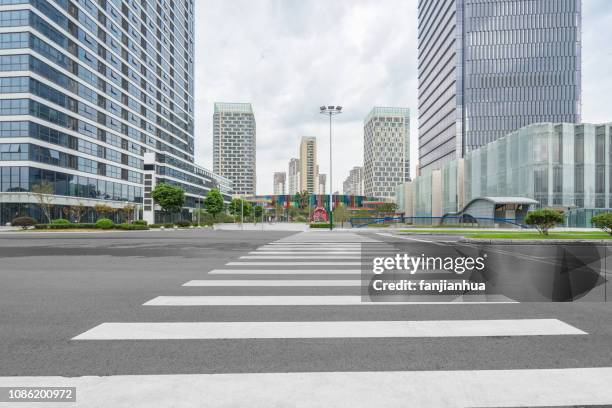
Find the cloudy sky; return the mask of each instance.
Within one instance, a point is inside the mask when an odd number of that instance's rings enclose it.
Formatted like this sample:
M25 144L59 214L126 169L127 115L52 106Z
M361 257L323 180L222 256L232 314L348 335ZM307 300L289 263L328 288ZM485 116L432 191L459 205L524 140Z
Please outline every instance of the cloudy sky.
M334 121L334 190L341 190L341 184L351 168L363 162L363 118L373 106L400 106L411 108L412 163L416 162L418 143L416 127L417 99L417 79L416 0L196 0L196 96L195 101L196 161L212 169L212 125L213 105L215 101L252 103L257 123L257 190L259 194L271 193L273 172L286 171L289 158L297 157L300 136L317 136L320 172L328 174L329 166L328 122L317 112L321 104L341 104L346 112ZM612 121L612 109L609 102L612 98L612 0L583 0L583 120L587 122Z

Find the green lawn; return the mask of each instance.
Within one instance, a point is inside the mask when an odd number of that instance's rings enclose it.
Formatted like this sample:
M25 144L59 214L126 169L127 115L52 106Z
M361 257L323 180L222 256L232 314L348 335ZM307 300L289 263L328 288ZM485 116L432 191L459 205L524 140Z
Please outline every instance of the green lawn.
M599 240L604 239L612 239L612 236L603 232L550 232L548 236L544 236L536 231L470 231L444 230L425 231L412 229L414 230L401 230L400 232L406 233L429 234L452 234L465 236L467 238L500 239L595 239Z

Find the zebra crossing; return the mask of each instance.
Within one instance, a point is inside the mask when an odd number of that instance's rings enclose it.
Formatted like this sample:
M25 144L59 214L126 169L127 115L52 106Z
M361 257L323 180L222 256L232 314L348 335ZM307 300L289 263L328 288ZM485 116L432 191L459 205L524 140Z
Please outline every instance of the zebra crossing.
M414 308L442 305L470 306L492 304L515 305L515 301L502 296L466 295L447 301L362 302L361 290L364 284L361 278L362 244L379 242L369 236L349 233L306 232L263 245L229 262L223 267L209 271L199 279L185 281L180 287L194 290L223 289L227 290L242 289L240 294L209 294L159 295L145 302L141 307L156 310L164 308L223 307L260 308L264 316L268 307L337 307L339 315L347 308L369 308L402 307L408 312ZM128 340L159 341L220 341L281 339L307 341L326 339L357 339L386 338L403 339L430 338L434 339L507 337L526 338L533 336L588 336L587 332L555 318L400 320L347 320L225 321L141 322L104 322L74 337L71 341L117 341ZM311 386L310 393L321 392L311 402L339 401L330 391L312 377L320 373L320 378L342 379L342 386L356 391L352 394L344 394L343 406L406 406L405 402L382 396L377 405L357 390L370 389L377 381L388 386L408 378L420 381L427 390L432 385L425 385L427 376L416 372L393 372L371 373L367 376L349 372L317 373L304 372L298 382L300 373L278 373L222 374L243 386L241 393L251 389L252 406L264 406L268 403L295 403L288 394L284 401L262 396L255 389L266 384L284 394L283 387ZM469 378L485 378L489 382L514 380L518 385L525 378L533 378L532 387L538 381L556 392L550 398L520 389L503 388L508 405L555 405L561 396L571 396L570 400L583 404L598 404L609 395L591 393L591 386L580 389L571 387L584 382L574 371L543 370L490 370L488 374L475 370L462 373ZM472 406L494 406L495 398L482 397L481 381L462 381L459 399L454 399L451 392L447 399L423 399L421 406L452 406L461 401L469 401ZM431 371L428 378L443 383L450 390L458 391L453 383L459 378L457 372ZM203 373L192 381L204 381L210 386L223 377ZM556 375L570 383L569 387L552 385L546 378ZM608 369L594 369L592 374L612 379L612 372ZM260 294L265 289L290 291L286 294ZM219 400L219 406L232 405L227 398ZM469 400L470 393L476 393L477 398ZM322 289L328 290L324 295L317 292ZM305 406L322 406L313 403ZM257 289L257 293L247 292Z

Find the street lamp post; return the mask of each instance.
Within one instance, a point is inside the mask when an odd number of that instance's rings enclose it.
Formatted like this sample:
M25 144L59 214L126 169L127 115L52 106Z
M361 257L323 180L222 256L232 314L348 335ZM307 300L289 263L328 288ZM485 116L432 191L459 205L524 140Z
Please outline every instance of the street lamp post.
M333 230L333 193L332 182L333 178L332 169L332 116L337 115L342 113L342 106L329 106L320 106L320 113L329 116L329 135L330 157L329 180L329 219L330 231Z

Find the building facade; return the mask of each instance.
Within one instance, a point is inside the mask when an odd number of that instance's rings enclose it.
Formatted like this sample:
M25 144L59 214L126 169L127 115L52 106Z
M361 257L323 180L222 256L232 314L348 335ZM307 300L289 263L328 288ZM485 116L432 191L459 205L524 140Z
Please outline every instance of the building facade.
M363 195L363 167L357 166L350 170L349 175L343 182L343 190L344 194L355 195Z
M299 161L300 167L300 184L299 191L306 191L311 194L317 194L319 185L319 180L317 156L317 146L316 137L302 137L300 145L300 157Z
M118 209L131 205L145 211L155 211L145 186L154 184L144 180L145 166L144 155L149 154L153 180L181 186L187 193L187 207L195 207L197 201L213 187L220 186L225 193L231 193L230 182L194 164L193 92L194 0L126 2L125 1L81 2L76 6L70 2L38 0L0 2L0 143L0 222L6 223L18 216L29 215L43 222L47 221L36 204L39 197L47 197L53 204L51 218L65 218L69 207L78 206L87 208L87 221L97 218L93 207L102 204Z
M410 180L410 126L409 109L396 107L374 107L364 120L364 160L363 179L365 195L386 198L395 198L395 186Z
M441 169L426 169L412 182L413 206L413 215L419 217L441 217L447 214L462 211L467 204L481 198L522 198L535 200L534 208L558 208L576 217L587 212L591 214L612 209L612 123L596 124L541 123L529 125L477 149L467 152L464 159L455 160L445 163ZM587 226L589 221L585 218L580 221L580 226Z
M256 123L251 104L247 103L215 103L213 118L213 171L218 174L232 181L235 194L244 195L254 195L256 191Z
M297 158L291 158L289 162L288 169L288 183L287 181L288 189L288 194L292 195L296 194L299 190L300 186L300 160Z
M275 172L274 174L273 187L274 195L282 195L286 194L286 173L284 172Z
M326 180L327 182L326 174L319 174L318 183L318 189L317 194L326 194Z
M419 0L418 16L419 138L419 165L423 168L440 168L446 162L463 157L468 152L529 124L541 122L557 122L579 123L581 116L581 0L490 0Z

